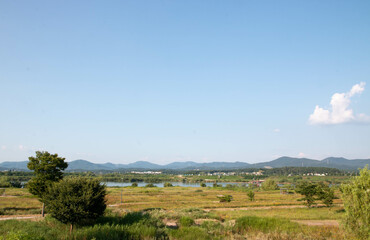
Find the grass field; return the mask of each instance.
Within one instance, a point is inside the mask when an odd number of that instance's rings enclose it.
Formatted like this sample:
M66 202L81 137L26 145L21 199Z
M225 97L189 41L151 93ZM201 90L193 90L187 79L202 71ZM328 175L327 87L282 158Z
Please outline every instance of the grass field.
M0 221L0 236L10 239L11 234L22 234L27 229L26 234L39 234L34 228L45 230L44 239L51 237L57 239L93 239L91 233L95 232L95 239L107 239L105 231L117 233L110 239L121 239L125 236L129 239L249 239L352 239L342 229L340 221L344 214L341 199L335 199L333 208L328 208L320 205L312 208L305 207L302 202L296 200L302 197L297 194L282 194L278 191L255 191L255 201L249 201L246 192L242 189L213 188L209 187L203 188L169 187L165 188L125 187L123 188L109 188L107 197L108 211L105 219L93 226L82 226L76 229L73 236L67 234L68 230L64 225L49 219L37 222L21 220L14 220ZM0 197L0 218L7 215L38 214L41 209L41 203L25 189L14 189L6 189L5 196ZM219 202L217 195L232 195L234 199L230 202ZM309 226L297 223L296 220L305 220L309 223L320 223L320 226ZM127 223L132 216L140 216L138 222ZM146 226L152 229L147 233L142 228ZM328 220L331 224L333 220L338 225L325 224ZM54 230L48 230L52 225ZM339 191L335 195L340 196Z

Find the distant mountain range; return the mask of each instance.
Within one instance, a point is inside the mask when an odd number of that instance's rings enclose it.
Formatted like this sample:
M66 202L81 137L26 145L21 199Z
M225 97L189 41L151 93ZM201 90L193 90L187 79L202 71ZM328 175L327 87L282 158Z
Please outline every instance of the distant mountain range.
M67 171L89 171L106 170L110 171L130 169L131 170L208 170L226 170L252 168L269 168L292 167L321 167L336 168L346 170L355 170L359 168L362 168L368 164L370 167L370 159L355 159L351 160L343 158L331 157L320 160L316 160L304 158L281 157L272 161L253 164L251 164L244 162L221 162L199 163L189 161L185 162L175 162L165 165L159 165L144 161L139 161L128 164L115 164L111 163L97 164L84 160L75 160L67 163L69 164ZM24 161L22 162L6 162L0 163L0 170L28 170L27 165L28 161Z

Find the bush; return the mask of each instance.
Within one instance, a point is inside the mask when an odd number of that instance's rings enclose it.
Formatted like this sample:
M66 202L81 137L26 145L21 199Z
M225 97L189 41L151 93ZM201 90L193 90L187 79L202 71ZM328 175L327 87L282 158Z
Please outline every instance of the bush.
M345 224L347 229L352 232L360 239L370 239L370 170L366 167L360 171L360 175L353 178L349 184L342 186L343 199L344 207L346 212L345 217Z
M173 185L171 183L167 182L165 184L164 182L164 187L173 187Z
M180 226L183 227L189 227L193 225L194 225L194 220L191 218L187 216L182 216L179 221Z
M265 191L273 190L277 190L278 188L278 187L275 181L271 179L267 179L266 181L262 183L262 189Z
M204 183L201 183L200 186L202 187L206 187L208 186Z
M230 201L234 198L230 195L225 195L223 196L218 196L218 197L221 203L222 202L232 202Z
M146 185L144 186L146 187L157 187L157 186L151 183L150 183Z
M251 190L250 189L247 193L247 195L250 201L254 201L255 193Z
M48 211L51 216L63 223L70 223L72 228L72 224L80 223L81 221L94 220L103 215L106 208L105 198L106 194L106 189L105 185L101 185L99 181L95 179L89 179L78 177L74 178L68 178L49 186L43 198Z
M138 183L134 182L134 184L133 182L131 186L134 187L138 187Z

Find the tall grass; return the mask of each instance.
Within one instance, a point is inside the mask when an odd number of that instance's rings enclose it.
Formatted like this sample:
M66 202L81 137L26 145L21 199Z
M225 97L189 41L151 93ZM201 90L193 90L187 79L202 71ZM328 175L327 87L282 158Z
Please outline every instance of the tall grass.
M246 216L237 219L235 225L235 231L237 232L250 231L258 231L266 233L267 232L276 231L283 232L281 231L290 232L295 232L300 231L301 228L299 224L297 223L292 222L286 219L274 218L259 217L253 216Z

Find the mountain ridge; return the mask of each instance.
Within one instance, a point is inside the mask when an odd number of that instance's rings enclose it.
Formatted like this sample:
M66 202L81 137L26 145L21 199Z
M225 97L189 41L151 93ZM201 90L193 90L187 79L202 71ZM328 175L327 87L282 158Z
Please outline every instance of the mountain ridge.
M242 162L238 161L234 162L217 162L199 163L191 161L183 162L174 162L163 165L153 163L146 161L138 161L133 163L123 164L116 164L108 162L106 163L93 163L86 160L78 159L67 163L69 164L67 171L89 171L106 170L110 171L130 169L151 170L227 170L249 168L262 168L269 167L273 168L286 167L325 167L336 168L344 170L355 170L359 168L363 168L366 164L370 165L370 159L354 159L350 160L342 157L330 157L320 160L305 158L296 158L284 156L271 161L251 164L246 162ZM11 162L8 161L0 163L0 170L28 170L27 165L28 161L18 162Z

